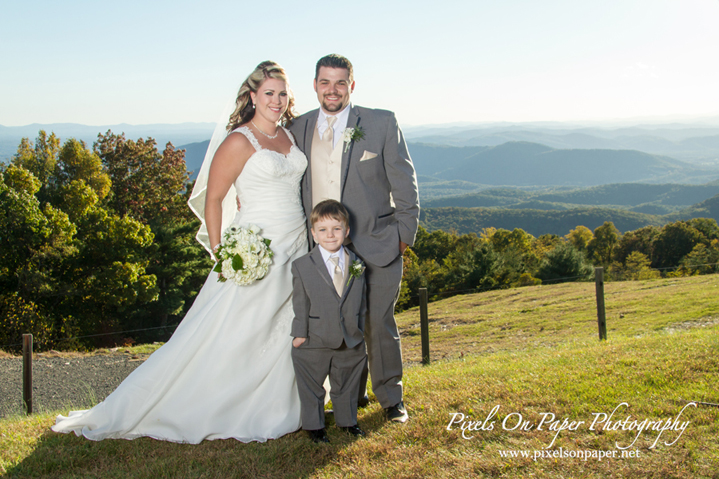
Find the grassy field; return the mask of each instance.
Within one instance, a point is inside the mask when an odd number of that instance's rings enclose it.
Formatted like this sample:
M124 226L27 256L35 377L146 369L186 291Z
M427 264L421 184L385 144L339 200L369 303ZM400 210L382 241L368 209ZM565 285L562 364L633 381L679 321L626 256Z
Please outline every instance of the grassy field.
M331 445L315 446L300 432L262 444L243 444L236 441L207 441L199 445L178 445L149 439L92 441L49 431L54 414L0 420L0 472L10 477L314 477L397 477L626 478L719 478L719 407L687 405L688 400L719 404L719 275L687 278L605 284L609 341L598 342L593 284L581 283L525 288L456 297L430 304L432 365L424 367L417 364L420 356L418 313L414 309L399 316L406 360L405 395L411 418L406 425L387 424L376 401L360 412L359 422L369 436L355 441L330 428Z

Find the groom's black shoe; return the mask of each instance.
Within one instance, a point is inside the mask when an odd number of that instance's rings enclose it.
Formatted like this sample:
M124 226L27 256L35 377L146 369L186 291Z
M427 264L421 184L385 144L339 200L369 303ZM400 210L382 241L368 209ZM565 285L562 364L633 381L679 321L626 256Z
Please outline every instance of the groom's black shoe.
M358 408L363 408L368 406L370 402L369 396L365 394L363 397L358 400Z
M340 427L341 430L350 435L357 437L362 437L366 436L365 432L358 427L358 425L353 425L355 426L344 427Z
M396 405L385 409L386 415L388 421L403 423L408 420L408 415L405 407L402 400Z
M317 430L306 430L311 440L315 443L330 443L329 439L324 428Z

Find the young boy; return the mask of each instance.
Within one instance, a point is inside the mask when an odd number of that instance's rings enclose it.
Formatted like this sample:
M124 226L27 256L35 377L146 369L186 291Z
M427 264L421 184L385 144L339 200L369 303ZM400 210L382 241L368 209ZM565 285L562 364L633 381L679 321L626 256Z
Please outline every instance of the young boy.
M325 391L323 385L325 378L329 375L335 423L347 433L356 436L365 436L357 424L357 411L360 380L367 358L363 332L366 312L366 286L364 267L353 253L342 245L349 234L349 216L347 210L336 200L325 200L316 205L310 216L311 232L317 246L308 254L294 261L292 265L294 317L291 334L294 338L292 356L301 404L302 427L315 443L330 442L325 432L324 409Z

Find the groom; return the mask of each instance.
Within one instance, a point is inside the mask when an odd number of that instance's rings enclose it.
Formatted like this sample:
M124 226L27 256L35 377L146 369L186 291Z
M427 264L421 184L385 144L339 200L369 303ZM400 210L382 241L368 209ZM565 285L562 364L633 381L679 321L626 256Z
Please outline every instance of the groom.
M389 421L404 422L409 418L403 403L402 382L402 359L399 334L394 316L394 308L399 292L402 275L402 255L407 247L413 244L418 227L419 201L416 174L401 131L392 112L355 106L349 102L355 86L352 63L342 55L330 54L317 61L314 86L321 107L297 118L290 128L300 148L308 158L309 164L302 182L302 199L308 219L315 204L325 199L333 199L341 202L349 212L351 237L348 246L366 265L368 312L364 328L373 390ZM360 387L359 405L367 405L366 387L367 373L365 369Z

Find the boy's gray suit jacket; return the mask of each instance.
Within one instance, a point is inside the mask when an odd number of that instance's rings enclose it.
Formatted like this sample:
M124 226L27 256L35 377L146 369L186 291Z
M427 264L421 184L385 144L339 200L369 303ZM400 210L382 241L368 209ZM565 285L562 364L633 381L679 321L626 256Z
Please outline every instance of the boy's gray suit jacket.
M348 348L352 348L363 342L366 311L366 285L364 274L357 278L348 275L341 298L337 293L319 248L315 247L310 253L292 262L293 286L293 305L295 316L292 323L291 336L296 337L304 337L309 339L299 348L323 348L338 349L342 344L343 339ZM357 258L355 254L345 248L349 256L348 269Z
M352 105L350 110L347 128L361 128L364 134L363 138L341 145L343 149L341 168L341 202L347 209L350 215L350 238L360 256L378 266L386 266L399 256L399 240L412 246L417 231L419 214L419 198L415 171L405 141L394 114L390 111L366 108ZM296 139L298 146L312 162L310 152L320 110L313 110L294 120L290 128ZM302 181L302 199L308 219L312 209L311 168L308 167Z

